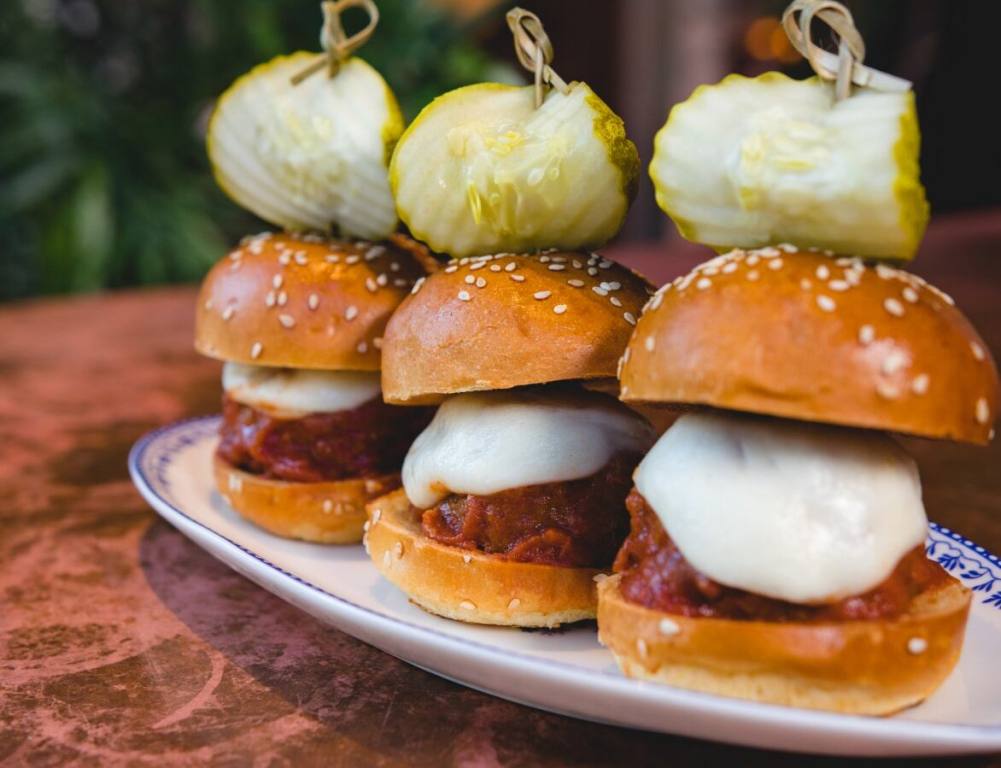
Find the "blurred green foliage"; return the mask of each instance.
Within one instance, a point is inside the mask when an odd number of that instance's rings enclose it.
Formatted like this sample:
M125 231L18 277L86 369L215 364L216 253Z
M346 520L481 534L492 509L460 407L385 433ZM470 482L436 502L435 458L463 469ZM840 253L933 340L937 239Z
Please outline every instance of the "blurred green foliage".
M276 55L300 49L317 50L321 13L315 0L0 0L0 300L39 294L87 291L131 285L195 280L241 235L264 226L226 199L210 178L203 143L203 131L215 97L245 70ZM416 0L379 0L382 22L362 55L388 77L409 119L435 94L491 76L491 63L470 41L470 32L447 15Z

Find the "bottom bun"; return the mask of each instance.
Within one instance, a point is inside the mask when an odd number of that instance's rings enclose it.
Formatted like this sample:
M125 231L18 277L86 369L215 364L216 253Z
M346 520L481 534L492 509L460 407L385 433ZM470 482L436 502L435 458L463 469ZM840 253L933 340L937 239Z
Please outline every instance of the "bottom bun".
M361 541L366 517L364 504L399 486L399 476L394 474L373 478L315 482L294 482L270 479L242 471L216 455L214 459L214 475L217 488L230 505L241 515L265 530L283 537L321 543L349 544Z
M527 627L555 627L565 623L595 618L597 606L594 579L600 570L516 562L473 550L440 544L425 536L418 521L410 511L410 505L404 491L400 489L369 504L366 548L375 565L387 579L406 593L415 604L434 614L470 623Z
M855 714L888 715L924 700L944 681L959 658L972 593L956 580L914 597L907 613L897 619L809 623L749 621L681 616L654 610L626 601L619 588L620 575L599 583L598 639L611 650L624 674L688 689L775 704Z

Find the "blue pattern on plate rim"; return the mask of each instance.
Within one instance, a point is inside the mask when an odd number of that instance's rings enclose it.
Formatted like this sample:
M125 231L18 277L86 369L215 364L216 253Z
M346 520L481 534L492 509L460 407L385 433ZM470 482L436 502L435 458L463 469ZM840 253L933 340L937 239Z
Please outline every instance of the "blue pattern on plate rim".
M925 547L927 556L937 562L979 596L981 603L1001 611L1001 559L965 537L946 527L930 522ZM139 469L153 491L163 497L174 501L171 485L166 472L178 452L194 444L217 435L220 418L216 416L206 417L202 416L171 424L147 435L140 441L144 446L139 458Z

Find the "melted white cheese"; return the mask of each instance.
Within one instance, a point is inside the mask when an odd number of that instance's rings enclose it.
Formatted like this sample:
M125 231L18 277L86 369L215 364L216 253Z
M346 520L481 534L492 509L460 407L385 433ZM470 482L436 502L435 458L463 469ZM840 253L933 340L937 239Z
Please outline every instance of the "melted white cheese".
M425 431L414 442L402 466L402 480L409 501L419 508L428 508L451 493L487 495L518 487L583 478L599 471L618 451L644 452L653 442L655 434L647 422L611 398L596 393L561 390L525 390L460 394L446 399Z
M667 532L693 567L721 584L795 603L830 603L865 592L887 578L905 553L924 542L927 527L917 466L893 439L881 433L737 415L689 414L681 417L661 438L634 473L636 487L657 514Z
M380 372L332 371L262 367L228 362L223 367L222 381L224 390L230 398L245 405L273 414L291 417L312 413L328 413L353 409L381 395Z

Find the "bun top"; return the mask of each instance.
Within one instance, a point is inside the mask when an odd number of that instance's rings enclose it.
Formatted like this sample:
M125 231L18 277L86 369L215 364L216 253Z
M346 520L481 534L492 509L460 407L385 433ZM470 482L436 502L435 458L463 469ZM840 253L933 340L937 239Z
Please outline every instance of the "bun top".
M400 235L378 244L330 239L315 235L268 233L244 239L238 247L213 267L202 283L196 314L195 348L204 355L224 360L264 366L335 370L380 370L380 341L388 318L432 260L423 247Z
M386 402L415 404L439 401L444 395L460 392L503 389L547 382L614 377L617 361L626 345L641 308L653 289L644 278L595 254L583 252L548 252L531 255L498 254L456 260L417 284L387 325L383 348L382 390Z
M649 302L624 355L621 370L621 394L624 401L696 404L803 420L877 429L984 444L991 439L998 405L998 373L987 346L948 296L915 275L880 264L870 266L855 258L833 258L785 245L750 251L736 250L707 262L662 288Z

